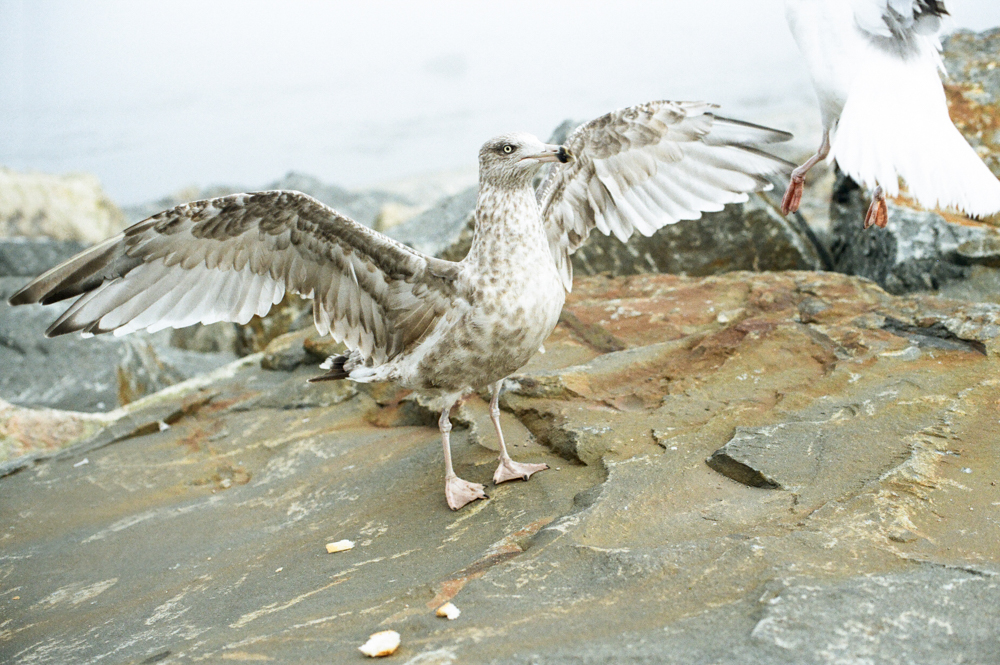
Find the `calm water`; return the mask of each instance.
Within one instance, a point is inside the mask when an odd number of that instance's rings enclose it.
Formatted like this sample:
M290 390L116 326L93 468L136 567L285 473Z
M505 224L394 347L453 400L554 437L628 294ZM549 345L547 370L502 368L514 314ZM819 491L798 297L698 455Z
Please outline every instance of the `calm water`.
M548 2L508 0L500 8L465 2L273 3L239 0L147 2L116 1L0 0L0 166L50 172L88 171L98 175L113 198L126 204L155 198L184 186L221 183L258 186L296 169L345 186L362 187L418 174L474 166L477 147L492 135L518 129L545 136L564 118L588 119L617 107L652 99L707 99L722 104L726 114L772 122L814 139L819 122L807 76L783 20L783 0L717 0L660 2ZM955 0L952 9L957 26L980 30L1000 24L998 0Z

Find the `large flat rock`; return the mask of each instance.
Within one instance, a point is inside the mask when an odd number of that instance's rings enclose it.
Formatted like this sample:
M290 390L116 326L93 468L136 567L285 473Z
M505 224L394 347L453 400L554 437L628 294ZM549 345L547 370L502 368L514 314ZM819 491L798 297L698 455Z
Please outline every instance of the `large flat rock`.
M915 663L990 662L997 652L1000 477L999 307L920 296L893 297L869 281L832 273L734 273L701 279L664 275L578 278L559 326L533 361L506 384L502 417L514 457L553 467L528 481L491 486L496 446L483 396L472 396L455 419L454 458L460 476L488 485L489 498L452 513L443 502L441 446L430 404L387 386L303 385L316 371L308 361L289 371L263 370L258 356L135 402L105 429L81 432L79 443L0 479L0 661L21 663L182 662L363 662L357 648L374 632L392 628L402 635L398 663ZM768 436L777 447L743 447L744 460L776 480L768 487L754 487L717 472L705 460L737 440ZM454 622L434 617L434 609L448 599L463 611ZM327 555L325 543L348 538L355 549Z

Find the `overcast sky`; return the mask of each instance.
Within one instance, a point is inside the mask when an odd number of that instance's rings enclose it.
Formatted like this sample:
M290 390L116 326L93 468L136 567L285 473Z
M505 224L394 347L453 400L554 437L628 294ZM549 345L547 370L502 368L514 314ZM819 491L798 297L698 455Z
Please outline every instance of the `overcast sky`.
M563 118L588 119L615 108L652 99L705 99L721 103L728 114L775 121L806 132L819 126L810 85L783 19L783 0L722 0L649 2L551 2L508 0L502 3L444 2L265 2L249 0L138 2L131 0L0 0L0 166L50 172L88 171L98 175L113 198L123 204L153 199L185 186L221 183L259 187L293 169L356 188L423 173L474 165L479 144L497 133L522 129L545 137ZM980 30L1000 25L1000 0L956 0L950 4L957 26Z

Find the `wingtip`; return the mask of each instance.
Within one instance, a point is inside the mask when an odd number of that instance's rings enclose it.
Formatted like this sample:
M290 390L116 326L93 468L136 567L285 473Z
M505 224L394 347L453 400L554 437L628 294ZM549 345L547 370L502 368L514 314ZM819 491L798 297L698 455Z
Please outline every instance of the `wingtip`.
M736 143L742 143L751 145L758 144L783 143L795 138L791 132L745 121L717 115L715 119L729 125L750 131L745 135L740 137L734 136L726 138Z
M38 294L32 292L36 282L35 280L34 280L21 288L7 299L7 303L11 306L15 306L38 303Z

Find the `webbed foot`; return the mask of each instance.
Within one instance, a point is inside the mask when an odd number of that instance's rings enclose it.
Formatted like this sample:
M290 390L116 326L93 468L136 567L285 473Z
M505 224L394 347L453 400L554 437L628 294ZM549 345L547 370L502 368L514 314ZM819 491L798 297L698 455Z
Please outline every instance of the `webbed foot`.
M494 484L499 484L511 480L519 479L528 480L532 474L549 468L547 464L531 464L514 462L510 457L504 459L501 455L500 463L493 477Z
M485 493L485 487L481 484L471 483L455 476L446 479L445 494L448 506L453 510L457 510L471 502L480 499L487 499L488 497Z

